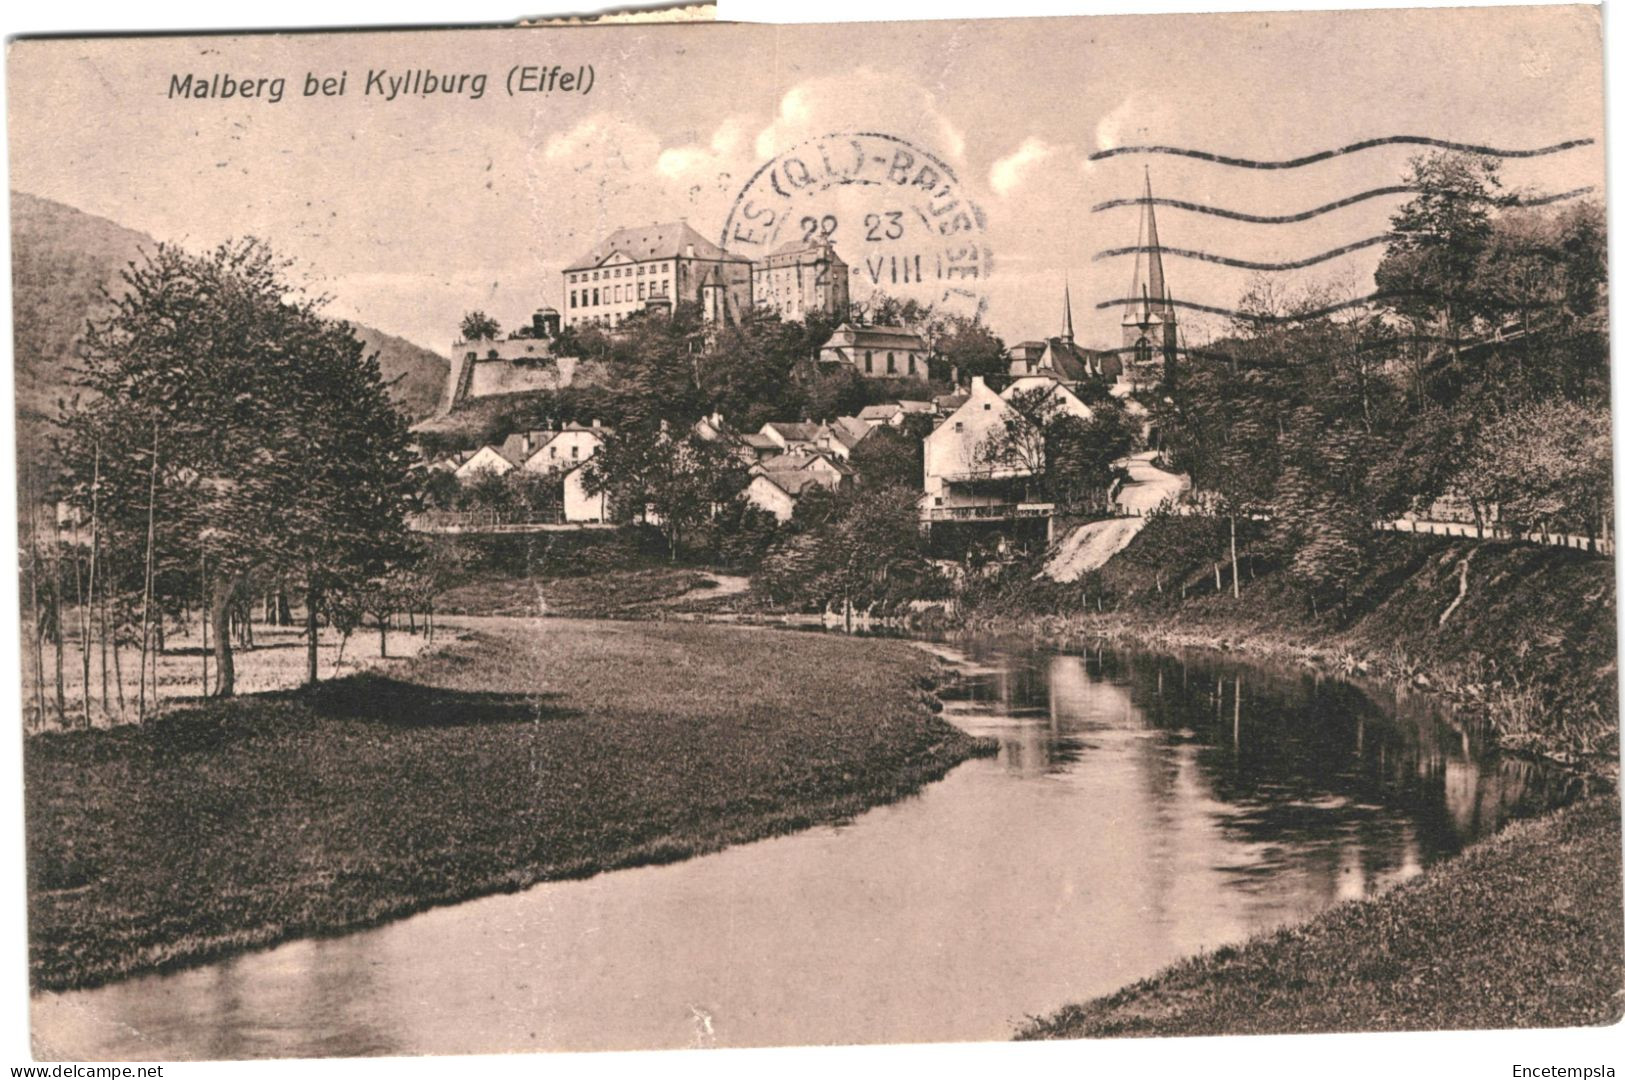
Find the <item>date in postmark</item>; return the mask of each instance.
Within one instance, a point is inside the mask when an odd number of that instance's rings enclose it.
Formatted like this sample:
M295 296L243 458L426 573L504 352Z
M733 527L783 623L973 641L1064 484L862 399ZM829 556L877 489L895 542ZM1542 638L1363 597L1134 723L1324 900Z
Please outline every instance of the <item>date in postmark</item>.
M939 157L897 136L871 132L835 133L802 142L767 162L752 176L734 202L722 231L721 247L756 260L790 245L829 242L849 268L853 296L877 291L930 304L945 314L979 315L987 308L985 283L993 268L985 215L963 189L952 168Z

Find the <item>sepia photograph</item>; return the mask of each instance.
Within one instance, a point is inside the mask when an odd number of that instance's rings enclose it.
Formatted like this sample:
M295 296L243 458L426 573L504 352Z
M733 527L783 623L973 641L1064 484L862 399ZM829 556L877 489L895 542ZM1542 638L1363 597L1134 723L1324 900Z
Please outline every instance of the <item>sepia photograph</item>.
M1312 1036L1304 1061L1354 1035L1615 1029L1625 1010L1603 8L1587 5L1030 15L959 5L928 17L762 23L704 5L456 25L119 27L11 36L6 65L16 570L9 594L19 840L13 852L17 1062L212 1062L510 1054L638 1053L627 1070L665 1068L656 1051L1006 1043L1183 1047L1194 1073L1200 1036ZM1623 1068L1618 1041L1568 1056L1505 1054L1497 1076L1521 1066Z

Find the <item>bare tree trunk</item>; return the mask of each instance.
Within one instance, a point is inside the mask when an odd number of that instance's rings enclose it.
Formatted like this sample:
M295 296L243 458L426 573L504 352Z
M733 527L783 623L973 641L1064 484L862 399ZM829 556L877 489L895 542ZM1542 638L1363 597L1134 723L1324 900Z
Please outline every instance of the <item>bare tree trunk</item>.
M95 590L99 537L98 532L99 440L94 450L91 496L91 528L87 596L82 603L81 614L85 704L84 711L86 728L91 727L91 635L93 614L95 610ZM103 709L107 709L106 691L105 644L103 650L102 695Z
M83 715L86 729L91 726L90 715L91 698L90 681L90 649L86 595L80 564L80 530L76 520L73 532L73 566L80 642L83 701Z
M209 588L206 561L206 553L200 551L200 605L199 610L201 675L200 696L207 697L209 693L208 672L209 648L207 596Z
M213 588L210 604L210 615L214 632L214 652L217 671L214 697L221 698L233 696L235 689L235 674L230 633L230 624L237 581L217 575Z
M100 655L101 695L104 713L112 715L112 699L109 693L108 644L109 628L107 589L104 584L99 606L97 608L98 631L97 635ZM93 545L93 557L99 546L99 537Z
M314 685L318 680L318 650L317 593L314 587L307 587L305 595L305 622L307 641L307 684ZM286 597L279 593L284 603Z
M43 655L43 643L44 625L40 609L39 592L40 561L38 546L38 514L37 501L30 483L28 493L30 512L30 599L32 614L32 629L31 633L38 722L43 726L46 708Z
M152 452L149 468L149 507L147 527L142 609L141 672L138 706L138 722L144 722L146 714L146 676L150 645L149 639L152 596L155 534L155 512L156 470L158 455L158 423L155 417ZM154 658L153 667L154 709L157 705L156 662Z
M61 559L61 540L58 520L54 511L51 518L53 534L52 538L53 602L50 609L54 647L55 687L56 707L59 723L66 728L66 712L64 670L64 643L62 618Z
M1234 514L1230 514L1230 536L1229 540L1232 571L1232 592L1234 597L1239 598L1239 568L1237 552L1236 520Z

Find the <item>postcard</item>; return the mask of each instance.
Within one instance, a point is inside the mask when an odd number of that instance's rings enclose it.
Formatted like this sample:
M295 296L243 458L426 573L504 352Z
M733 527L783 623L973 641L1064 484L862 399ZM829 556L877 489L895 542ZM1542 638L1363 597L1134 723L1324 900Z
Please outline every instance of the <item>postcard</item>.
M154 1062L1599 1026L1618 1022L1625 985L1601 11L1558 6L777 24L641 20L467 28L19 37L8 52L20 651L14 702L23 750L31 1042L40 1061Z

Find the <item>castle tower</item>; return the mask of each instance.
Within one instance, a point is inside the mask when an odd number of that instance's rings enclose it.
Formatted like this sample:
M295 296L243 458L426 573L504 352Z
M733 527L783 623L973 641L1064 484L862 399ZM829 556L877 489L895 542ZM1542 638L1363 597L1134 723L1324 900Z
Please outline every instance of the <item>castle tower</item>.
M1165 387L1171 388L1175 380L1177 357L1177 321L1165 280L1148 170L1147 169L1139 234L1130 302L1125 307L1122 323L1124 349L1129 352L1129 365L1137 381L1147 382L1155 380L1160 363L1160 377Z
M713 266L708 270L701 287L701 297L704 322L720 326L731 322L732 316L729 310L727 289L717 268Z

